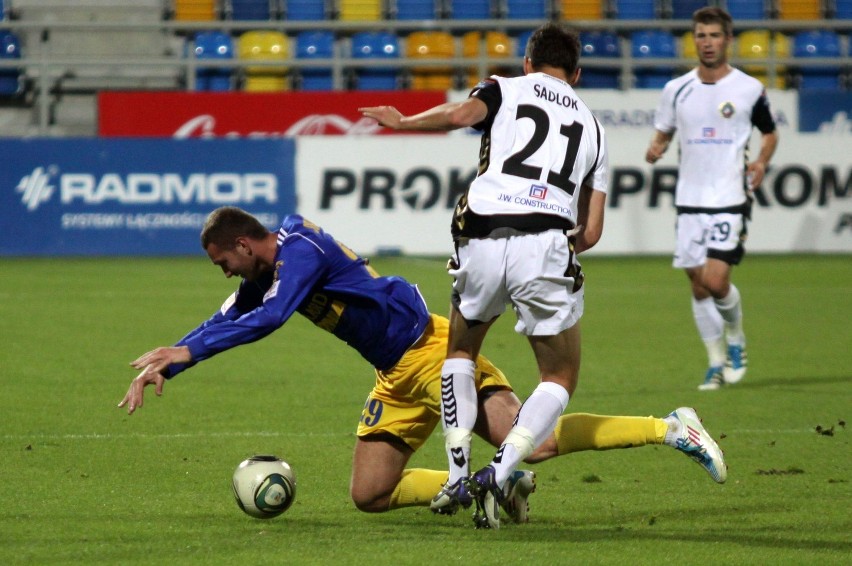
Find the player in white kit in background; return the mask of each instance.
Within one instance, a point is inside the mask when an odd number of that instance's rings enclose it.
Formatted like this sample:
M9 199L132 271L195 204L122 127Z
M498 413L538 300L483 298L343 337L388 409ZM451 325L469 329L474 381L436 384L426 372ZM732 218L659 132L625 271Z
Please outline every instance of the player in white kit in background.
M709 366L699 390L714 390L743 378L747 368L746 344L743 330L740 292L731 282L731 270L742 260L751 208L751 190L760 185L778 142L778 135L764 87L760 81L729 65L727 51L733 40L733 20L720 8L708 7L697 10L693 16L694 39L698 55L698 67L665 85L655 117L655 133L646 152L646 161L653 164L662 157L674 135L678 131L679 166L675 200L677 210L676 243L673 266L684 269L691 283L693 316L708 353ZM761 132L761 147L756 159L749 163L747 149L753 126Z
M454 278L447 357L442 372L442 419L450 469L448 482L431 503L434 510L477 502L476 526L499 528L499 504L506 496L504 489L516 466L550 435L577 385L580 362L580 318L583 312L583 276L576 255L596 245L602 233L607 183L607 152L603 128L571 86L578 80L580 45L576 34L553 24L545 24L530 36L524 60L524 76L514 78L490 77L475 87L466 101L443 104L412 116L404 116L391 106L361 108L363 114L390 128L404 130L449 130L471 126L482 131L479 173L456 207L452 228L456 251L448 270ZM521 407L514 426L489 464L469 477L471 431L477 418L477 400L474 388L474 362L488 330L509 303L517 315L516 331L526 336L538 363L540 383Z

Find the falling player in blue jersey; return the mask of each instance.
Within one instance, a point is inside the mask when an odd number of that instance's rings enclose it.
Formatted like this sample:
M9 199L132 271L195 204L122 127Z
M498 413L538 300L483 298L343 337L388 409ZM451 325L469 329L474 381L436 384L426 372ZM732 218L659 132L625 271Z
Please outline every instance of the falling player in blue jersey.
M430 313L416 286L399 277L380 277L365 261L317 226L297 215L285 217L278 232L270 232L256 218L236 207L221 207L209 215L202 232L202 244L212 262L228 277L241 276L240 287L211 318L187 334L175 346L153 349L130 364L141 371L118 406L132 413L143 404L144 387L152 384L159 396L166 380L224 350L258 340L276 330L296 311L353 347L375 368L376 380L361 415L353 461L351 497L361 511L378 512L415 505L427 506L447 479L447 471L405 468L411 456L426 441L441 418L441 369L446 351L448 319ZM651 444L670 444L703 466L717 482L725 482L727 472L722 453L691 409L680 408L664 419L648 417L613 417L583 414L563 415L555 431L527 461L536 462L567 453L595 449L623 448ZM477 360L476 385L480 407L476 433L497 447L509 431L520 404L504 374L481 355ZM503 508L516 523L527 520L527 496L535 489L534 472L519 469L508 483ZM432 510L450 515L467 502L454 501Z

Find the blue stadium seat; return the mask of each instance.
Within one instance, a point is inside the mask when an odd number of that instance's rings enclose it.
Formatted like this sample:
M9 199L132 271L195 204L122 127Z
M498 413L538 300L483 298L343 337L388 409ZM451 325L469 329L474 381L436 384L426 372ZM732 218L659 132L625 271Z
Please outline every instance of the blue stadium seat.
M531 29L530 31L526 31L519 34L516 39L516 55L519 57L524 57L528 41L533 32Z
M657 18L657 8L655 0L614 0L616 19L629 19L644 20Z
M841 56L840 39L836 32L823 30L815 30L796 33L794 37L794 56L806 58L811 57L828 58ZM801 79L799 89L839 89L841 85L840 66L808 65L800 68L798 73Z
M766 6L764 0L728 0L726 9L736 23L741 20L757 20L766 18Z
M396 0L396 20L429 20L438 18L439 11L436 4L436 0Z
M450 19L489 19L493 17L490 0L450 0Z
M230 3L231 8L230 13L231 19L236 20L267 20L274 19L277 15L270 0L231 0Z
M545 0L507 0L506 5L506 17L509 19L545 19L548 15L548 6L549 2Z
M834 19L852 19L852 0L836 0L835 4L835 8Z
M631 36L632 56L637 59L648 58L676 58L676 43L673 34L667 31L653 30L632 32ZM636 81L635 88L662 88L673 76L674 66L660 66L658 67L649 67L637 68L635 72Z
M229 34L219 31L203 31L196 33L194 39L194 56L198 59L232 59L234 55L234 47L232 38ZM232 68L203 67L196 71L196 90L207 91L226 91L232 89Z
M360 32L352 35L352 57L358 59L397 59L400 55L399 42L397 36L389 32ZM397 80L399 69L395 67L373 67L358 69L356 73L355 90L393 90L397 88Z
M579 86L583 88L619 88L620 67L616 64L611 68L591 67L583 65L582 60L589 57L602 58L620 58L620 48L618 36L612 32L581 32L580 37L582 52L580 65L582 69Z
M284 18L288 20L306 21L317 20L324 20L326 16L325 0L285 0L284 14Z
M302 59L333 59L335 38L332 31L304 31L297 34L296 39L296 57ZM301 80L301 90L310 91L322 91L333 90L333 82L332 71L330 67L303 67L300 72Z
M10 68L2 68L0 71L0 95L5 96L13 96L21 93L22 87L20 69ZM10 31L0 30L0 59L21 59L20 44L20 39Z
M690 20L694 12L699 9L710 5L711 0L672 0L671 7L672 11L671 15L672 19L679 19Z

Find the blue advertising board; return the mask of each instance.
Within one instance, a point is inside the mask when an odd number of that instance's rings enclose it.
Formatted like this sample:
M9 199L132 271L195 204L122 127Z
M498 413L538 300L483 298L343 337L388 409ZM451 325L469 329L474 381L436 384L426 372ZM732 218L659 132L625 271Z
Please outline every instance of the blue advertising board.
M276 228L284 215L295 212L295 142L291 139L258 140L88 139L50 139L0 140L0 227L4 236L0 241L0 256L64 255L180 255L201 253L198 234L208 213L219 206L234 205L253 213L270 228Z
M798 93L799 107L799 131L803 132L836 133L852 134L852 92L848 92L836 90L803 90Z

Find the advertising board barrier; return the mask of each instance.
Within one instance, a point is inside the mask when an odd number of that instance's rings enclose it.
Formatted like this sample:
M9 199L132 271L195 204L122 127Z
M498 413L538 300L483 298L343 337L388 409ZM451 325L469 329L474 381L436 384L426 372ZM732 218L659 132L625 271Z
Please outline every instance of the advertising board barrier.
M206 215L217 206L235 205L254 213L270 228L277 227L283 215L295 212L294 140L139 140L52 139L48 140L0 140L0 156L15 156L4 160L0 169L0 225L5 236L0 243L0 256L55 255L157 255L200 254L199 233Z
M107 91L98 95L99 135L103 137L173 137L178 139L193 138L276 138L300 135L339 135L392 134L396 132L379 127L374 120L362 117L358 111L359 107L387 104L395 106L403 113L413 113L447 101L444 91L387 91L246 93L242 92L129 92Z
M454 203L476 174L480 137L472 135L456 135L440 138L409 135L391 139L366 137L355 142L337 138L300 138L296 169L300 213L327 228L356 251L367 254L390 249L410 254L448 255L453 251L449 228ZM755 200L746 248L748 252L784 253L793 252L852 252L852 153L842 149L849 144L850 137L798 132L798 101L794 92L769 93L781 140L763 184L754 193ZM673 146L664 158L652 167L643 158L653 131L653 115L660 92L585 91L582 96L595 103L594 110L606 129L610 158L610 182L603 238L590 253L613 254L669 254L673 253L675 213L672 200L677 177L677 149ZM760 139L756 133L750 146L756 153Z

